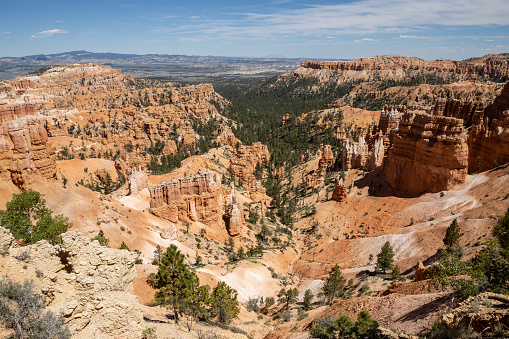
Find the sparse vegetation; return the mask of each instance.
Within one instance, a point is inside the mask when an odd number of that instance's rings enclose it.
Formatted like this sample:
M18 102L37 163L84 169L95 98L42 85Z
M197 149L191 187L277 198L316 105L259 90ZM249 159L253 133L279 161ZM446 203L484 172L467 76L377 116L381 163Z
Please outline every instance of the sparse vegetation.
M5 328L14 330L13 338L59 338L57 339L70 338L71 334L65 325L63 319L54 315L51 311L45 310L46 306L43 296L35 292L35 288L32 282L25 281L22 285L5 279L0 279L0 322Z
M46 207L46 202L40 193L32 190L27 190L17 194L13 194L12 200L6 203L6 211L0 211L0 225L10 230L13 235L16 239L22 239L24 245L32 244L43 239L48 240L51 244L56 244L60 243L60 234L64 232L72 226L69 222L67 218L62 215L53 215L53 211Z

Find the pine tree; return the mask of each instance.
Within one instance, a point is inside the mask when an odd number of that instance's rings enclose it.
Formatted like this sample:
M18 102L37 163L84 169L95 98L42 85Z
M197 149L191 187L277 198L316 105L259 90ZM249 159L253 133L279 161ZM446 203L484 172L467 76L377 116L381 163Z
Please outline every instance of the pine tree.
M286 311L289 307L291 303L295 302L298 295L298 290L295 288L290 288L287 290L283 289L281 289L278 295L279 301L279 303L283 303L285 304L284 308Z
M233 319L237 317L240 311L239 304L237 300L237 291L229 286L224 282L219 282L214 289L211 295L210 303L212 315L218 319L218 321L224 324L229 324Z
M459 239L461 235L460 233L460 229L456 219L454 219L448 228L447 227L445 238L444 236L443 242L446 247L446 249L450 249L459 245Z
M396 264L393 268L392 274L394 279L400 279L401 277L401 273L399 268Z
M184 262L184 255L180 252L176 246L172 244L168 247L159 260L154 259L153 264L159 267L157 274L152 273L148 276L147 281L150 286L157 289L154 299L161 304L166 306L173 311L175 322L178 323L179 315L185 308L193 294L193 285L195 277L194 273L188 270L187 266Z
M305 291L304 300L304 304L303 306L305 310L309 310L311 307L311 303L314 296L310 289L308 289Z
M345 290L346 286L346 279L342 275L342 273L337 264L330 270L328 278L327 278L323 288L324 295L328 298L328 303L331 303L336 297L340 297L344 295Z
M375 271L378 272L382 271L386 275L386 271L392 269L394 261L394 252L389 242L387 241L383 246L380 253L377 256L377 261Z
M119 248L120 249L125 249L129 251L130 251L129 247L127 245L123 240Z
M196 274L193 271L190 286L191 293L188 297L182 301L183 307L183 312L190 317L188 317L188 324L189 332L191 328L193 320L197 321L201 319L206 319L209 317L209 313L208 306L210 302L210 298L209 291L210 287L207 285L199 286L199 280Z

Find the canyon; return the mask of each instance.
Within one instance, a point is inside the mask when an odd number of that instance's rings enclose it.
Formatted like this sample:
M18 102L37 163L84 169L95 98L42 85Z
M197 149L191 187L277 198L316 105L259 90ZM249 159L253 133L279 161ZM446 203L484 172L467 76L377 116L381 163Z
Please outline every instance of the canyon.
M92 63L50 67L0 84L0 181L2 210L12 195L31 188L43 194L50 209L72 221L72 229L61 235L62 244L52 245L45 241L24 247L0 226L0 246L6 250L0 262L13 280L34 279L37 289L46 296L49 309L62 316L74 336L140 337L144 329L153 326L160 337L172 332L187 336L184 325L172 325L165 309L151 306L155 291L147 285L147 277L158 270L152 264L156 249L176 245L202 284L214 286L223 281L237 290L242 312L233 324L245 334L222 330L225 337L299 338L323 317L345 313L353 317L364 308L388 331L424 334L445 310L445 291L427 291L428 268L439 255L447 227L455 218L461 227L464 258L472 258L483 249L493 229L508 208L509 164L509 85L501 82L507 80L508 56L494 55L465 61L425 60L395 56L381 56L348 61L321 62L303 61L300 68L274 77L266 87L275 92L301 78L312 85L295 90L295 96L324 91L332 83L339 87L348 84L349 91L312 111L290 114L285 112L252 128L232 114L232 102L217 92L212 84L181 85L131 77L112 67ZM351 283L351 298L322 304L319 295L330 271L336 264ZM394 259L407 282L374 274L376 256L387 241L394 248ZM257 312L248 310L253 299L277 297L281 288L297 287L296 303L288 311L278 302ZM314 307L301 319L299 311L308 288L313 294ZM107 248L92 240L100 230L109 241ZM422 317L411 317L430 304L439 306ZM398 104L385 98L393 93L406 99ZM267 135L263 142L254 140L258 129ZM29 261L18 259L25 250L31 251ZM292 139L289 149L279 138ZM198 328L220 330L201 323ZM279 319L286 311L290 320ZM254 109L245 115L262 114ZM123 244L134 251L118 248Z

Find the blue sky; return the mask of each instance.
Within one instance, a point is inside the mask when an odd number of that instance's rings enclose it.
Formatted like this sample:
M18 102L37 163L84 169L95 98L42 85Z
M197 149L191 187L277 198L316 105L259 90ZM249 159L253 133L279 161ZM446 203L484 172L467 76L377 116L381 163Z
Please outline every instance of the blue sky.
M143 1L97 0L83 1L20 0L3 2L0 14L0 56L17 56L58 53L75 50L102 52L146 54L152 53L171 54L262 57L272 55L309 58L347 59L387 54L394 54L419 57L428 60L440 58L458 60L495 53L509 52L509 0L412 0L312 1L273 0L257 1L235 0L183 0L175 1L149 0Z

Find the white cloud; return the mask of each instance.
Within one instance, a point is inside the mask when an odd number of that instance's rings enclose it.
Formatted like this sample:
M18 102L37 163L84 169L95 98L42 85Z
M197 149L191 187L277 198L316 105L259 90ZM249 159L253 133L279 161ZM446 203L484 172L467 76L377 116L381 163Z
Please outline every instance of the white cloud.
M3 34L8 34L12 33L8 31L4 31L4 32L1 33Z
M409 39L415 39L419 38L418 36L412 35L400 35L400 38Z
M201 17L199 16L191 16L190 19L198 19Z
M366 42L364 41L369 42L375 41L375 39L369 38L363 38L359 40L355 40L355 42Z
M54 22L58 23L64 23L64 21L58 20Z
M31 36L31 38L39 38L50 37L54 35L68 33L67 31L59 29L50 29L52 30L47 30L36 33Z
M262 13L228 13L230 17L237 16L232 20L204 20L197 24L182 25L177 28L166 28L169 33L178 34L191 31L219 38L266 38L288 34L292 36L301 36L305 34L309 36L338 36L346 34L362 35L384 33L401 34L401 38L419 38L413 35L407 35L413 31L425 31L437 25L445 27L458 28L466 26L493 26L508 25L507 16L509 12L509 1L504 0L467 1L463 0L359 0L341 4L329 5L313 5L303 6L297 9L288 9L276 11L272 8L270 12Z

